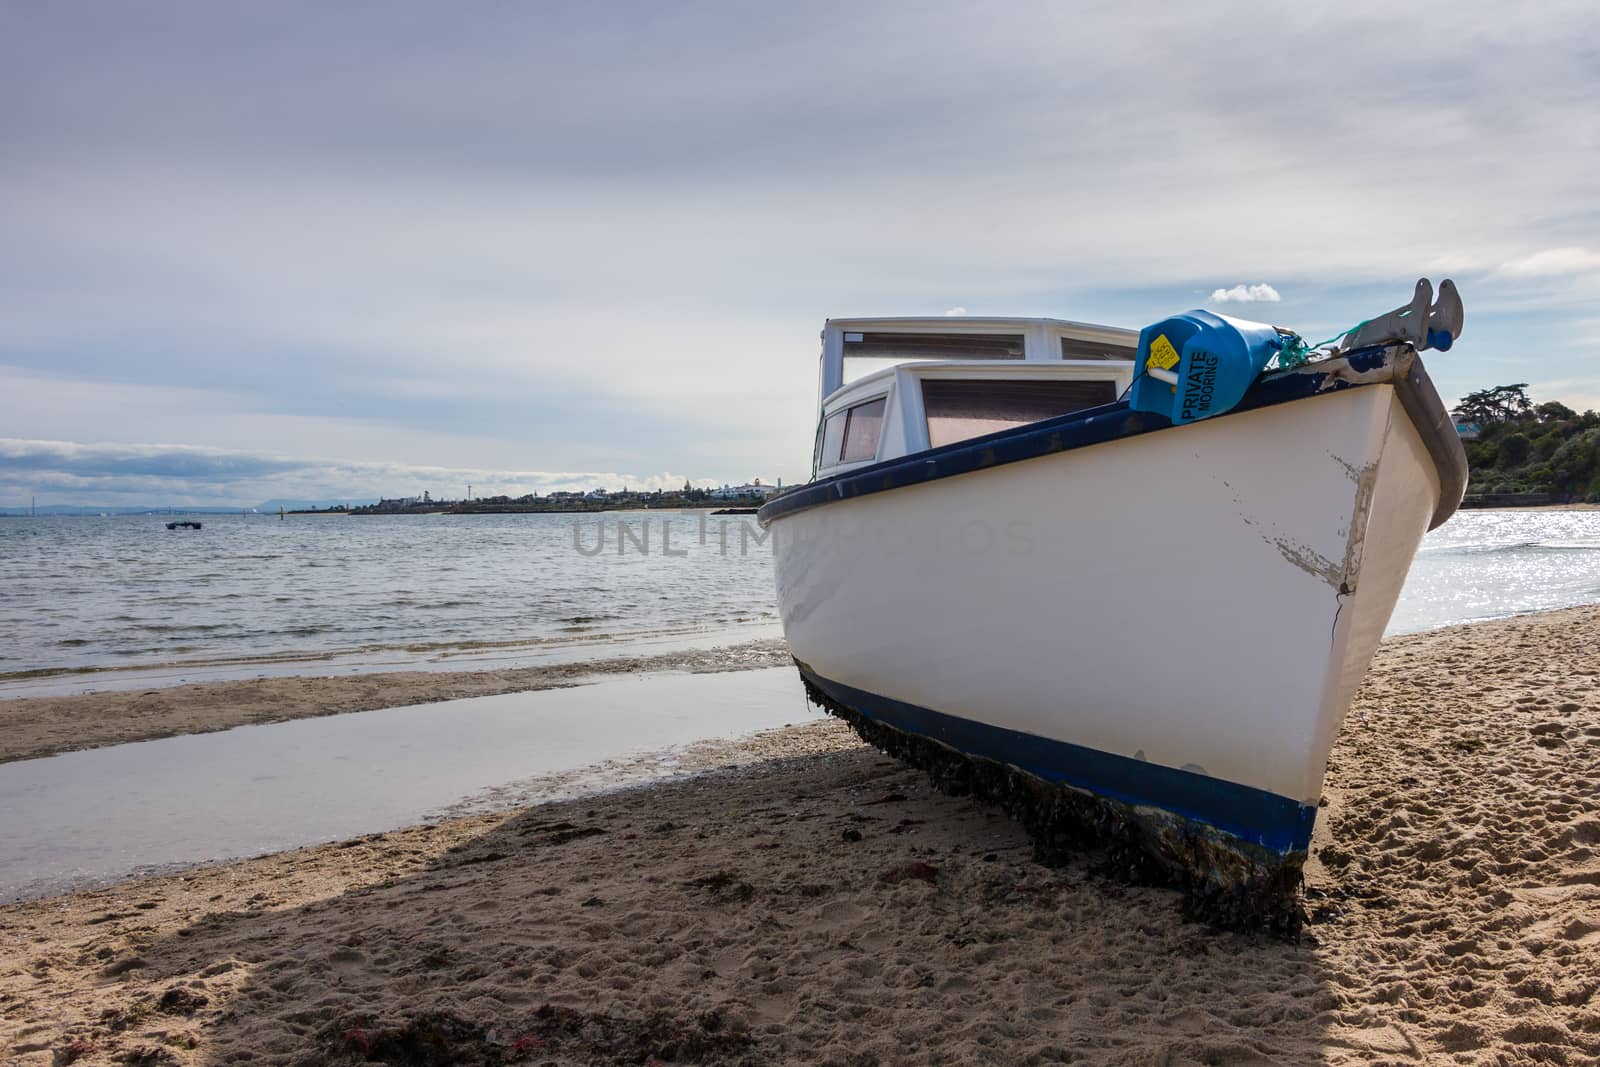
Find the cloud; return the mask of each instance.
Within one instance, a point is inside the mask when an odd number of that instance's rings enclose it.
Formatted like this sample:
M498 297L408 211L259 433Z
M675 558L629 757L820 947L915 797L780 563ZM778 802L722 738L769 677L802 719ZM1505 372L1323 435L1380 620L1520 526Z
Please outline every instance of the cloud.
M423 0L393 0L380 26L361 8L293 0L267 8L168 0L157 15L134 6L33 5L0 36L0 84L13 87L0 127L0 429L18 439L142 441L151 437L308 457L393 458L463 469L630 471L666 468L737 481L746 469L802 476L813 444L816 328L826 317L938 311L952 291L990 312L1139 325L1211 292L1215 277L1278 277L1303 324L1347 325L1361 309L1387 309L1442 251L1503 283L1467 290L1470 329L1449 359L1464 388L1485 386L1471 353L1490 350L1492 313L1539 305L1557 375L1588 375L1595 342L1560 319L1595 305L1593 289L1546 274L1600 250L1600 193L1588 131L1599 86L1588 5L1534 5L1512 22L1486 0L1391 10L1375 0L1355 0L1324 12L1284 4L1221 17L1203 6L1167 13L1159 36L1130 5L1063 5L1024 0L987 11L980 34L958 0L779 6L712 0L649 12L582 4L497 5L470 19ZM1266 56L1219 72L1196 94L1188 60L1194 53ZM1341 92L1295 74L1294 55L1338 55ZM1418 129L1447 169L1393 165L1416 154ZM1502 347L1525 349L1526 322Z
M1544 250L1524 257L1507 261L1500 265L1499 274L1523 278L1545 278L1583 274L1600 269L1600 252L1591 251L1584 247L1571 246Z
M1270 284L1262 283L1251 285L1238 284L1228 289L1216 289L1210 296L1211 301L1217 303L1249 303L1264 302L1275 303L1281 300L1279 292Z
M964 316L968 314L967 308L960 306L956 306L946 310L943 314L946 316Z
M434 466L387 462L360 462L279 455L266 452L167 444L88 444L75 442L0 438L0 506L21 506L34 493L51 503L65 502L125 506L141 504L196 504L247 507L272 499L363 500L386 496L420 495L425 489L438 498L463 497L470 482L474 496L511 495L594 488L649 490L681 488L687 479L678 473L558 472ZM717 484L713 480L696 479L692 482L705 488Z

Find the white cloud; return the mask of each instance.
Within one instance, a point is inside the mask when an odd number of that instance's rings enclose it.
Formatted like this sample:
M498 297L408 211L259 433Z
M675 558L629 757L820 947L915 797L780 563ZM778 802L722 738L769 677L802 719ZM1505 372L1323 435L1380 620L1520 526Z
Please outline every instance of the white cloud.
M1500 274L1516 277L1547 277L1580 274L1600 269L1600 252L1595 252L1583 247L1571 246L1544 250L1525 257L1504 262L1499 269Z
M1228 289L1217 289L1211 295L1211 301L1218 303L1245 303L1266 302L1275 303L1281 301L1281 296L1273 286L1265 283L1251 285L1238 284Z
M1432 257L1421 267L1421 274L1431 278L1447 277L1481 273L1494 267L1496 261L1492 258L1486 260L1483 256L1453 252Z
M968 314L967 308L960 306L956 306L946 310L943 315L950 316L963 316Z

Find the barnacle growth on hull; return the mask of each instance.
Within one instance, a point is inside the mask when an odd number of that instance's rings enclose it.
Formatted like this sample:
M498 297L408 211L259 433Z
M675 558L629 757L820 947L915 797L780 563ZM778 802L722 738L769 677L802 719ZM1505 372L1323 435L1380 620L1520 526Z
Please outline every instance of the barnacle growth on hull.
M1014 766L963 753L940 742L887 725L833 699L801 671L808 700L847 722L868 745L928 773L931 785L950 796L971 796L999 806L1025 829L1033 843L1035 860L1046 866L1062 866L1075 854L1099 855L1096 871L1134 883L1174 888L1182 892L1184 917L1227 929L1262 930L1291 939L1299 936L1304 914L1297 896L1306 855L1298 850L1283 856L1159 808L1132 805L1070 786L1047 782Z

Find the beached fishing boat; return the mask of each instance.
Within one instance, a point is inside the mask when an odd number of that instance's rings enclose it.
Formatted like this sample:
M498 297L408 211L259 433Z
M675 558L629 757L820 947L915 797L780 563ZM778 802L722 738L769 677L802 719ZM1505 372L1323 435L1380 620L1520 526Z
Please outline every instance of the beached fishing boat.
M1332 739L1375 651L1422 535L1452 515L1465 491L1465 452L1417 352L1449 346L1462 328L1455 287L1420 282L1412 302L1318 347L1272 327L1192 311L1139 332L1050 319L831 319L822 331L821 404L812 480L765 503L758 520L772 531L779 609L788 641L811 698L851 722L867 740L926 768L940 787L997 799L1028 825L1044 859L1091 844L1132 877L1183 886L1199 912L1221 920L1291 923Z

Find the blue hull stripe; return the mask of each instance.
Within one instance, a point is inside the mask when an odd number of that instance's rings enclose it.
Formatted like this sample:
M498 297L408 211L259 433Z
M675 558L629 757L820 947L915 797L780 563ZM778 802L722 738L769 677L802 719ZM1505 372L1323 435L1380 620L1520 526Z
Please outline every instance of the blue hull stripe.
M834 700L886 725L943 743L961 752L1017 767L1046 781L1072 785L1124 803L1158 807L1281 854L1307 849L1317 808L1260 789L1005 728L992 726L866 692L821 677L801 666L802 675Z

